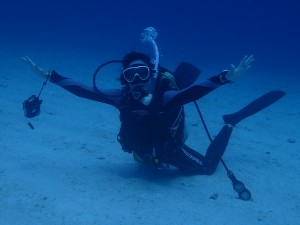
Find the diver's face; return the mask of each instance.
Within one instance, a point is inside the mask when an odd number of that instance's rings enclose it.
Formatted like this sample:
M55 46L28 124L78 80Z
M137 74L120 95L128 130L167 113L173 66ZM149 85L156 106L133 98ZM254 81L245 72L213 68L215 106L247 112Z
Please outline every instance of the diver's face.
M131 91L132 95L135 100L138 100L146 96L149 90L150 84L150 69L144 61L140 60L136 60L132 62L131 62L127 68L123 70L123 76L126 81L131 89Z

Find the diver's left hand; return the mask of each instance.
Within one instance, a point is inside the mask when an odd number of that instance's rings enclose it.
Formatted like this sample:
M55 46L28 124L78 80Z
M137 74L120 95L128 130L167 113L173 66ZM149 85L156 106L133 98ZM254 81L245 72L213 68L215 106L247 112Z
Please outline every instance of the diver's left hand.
M246 54L238 66L236 68L234 64L231 64L232 69L225 75L225 77L228 81L232 81L239 77L240 76L244 73L249 69L251 68L251 65L254 60L254 56L252 55L248 56Z

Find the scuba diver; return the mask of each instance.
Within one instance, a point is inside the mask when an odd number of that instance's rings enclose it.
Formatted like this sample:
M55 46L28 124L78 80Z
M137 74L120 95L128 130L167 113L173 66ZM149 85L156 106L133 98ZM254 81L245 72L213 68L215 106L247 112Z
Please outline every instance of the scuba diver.
M251 56L245 56L236 68L233 64L231 70L225 70L219 74L204 81L198 81L199 70L191 65L180 67L173 73L159 65L159 55L155 41L156 35L154 28L145 28L143 35L143 41L152 44L155 57L139 52L130 52L123 57L120 77L121 89L106 89L90 86L86 86L71 79L63 76L52 70L47 72L41 68L27 56L22 59L28 63L35 73L51 82L80 97L111 105L119 110L121 126L117 138L124 151L133 154L134 160L160 169L164 164L174 166L188 174L201 174L210 175L214 173L225 151L234 127L238 122L250 116L276 101L281 95L274 98L272 94L249 105L238 112L223 117L225 124L209 146L204 156L185 144L187 137L185 125L185 117L184 106L201 98L217 88L233 82L250 68L255 57Z

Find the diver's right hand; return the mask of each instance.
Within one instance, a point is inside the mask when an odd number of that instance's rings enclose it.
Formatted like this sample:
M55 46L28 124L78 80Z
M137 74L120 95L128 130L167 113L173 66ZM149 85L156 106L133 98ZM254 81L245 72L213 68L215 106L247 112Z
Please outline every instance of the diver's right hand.
M243 74L248 70L251 68L251 64L252 64L254 60L254 56L252 55L248 56L246 54L240 63L237 67L233 64L231 64L232 68L225 76L226 79L230 81L232 81L239 77Z
M21 58L24 60L28 65L29 63L29 65L34 72L34 73L43 78L47 78L50 74L50 71L46 71L41 68L27 56Z

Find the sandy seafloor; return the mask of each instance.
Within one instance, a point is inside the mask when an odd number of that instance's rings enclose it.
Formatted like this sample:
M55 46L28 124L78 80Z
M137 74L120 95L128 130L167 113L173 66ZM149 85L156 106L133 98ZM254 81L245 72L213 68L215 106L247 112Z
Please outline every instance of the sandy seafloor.
M31 130L27 125L23 115L22 102L32 94L37 94L42 83L22 61L21 56L28 55L39 62L41 66L47 69L55 68L57 71L87 84L91 84L92 72L99 63L93 56L73 54L62 51L59 55L48 55L46 49L32 52L2 47L0 54L0 127L0 225L97 224L158 224L241 225L295 225L300 224L300 152L300 137L299 133L300 117L300 93L297 81L284 76L280 79L268 74L250 72L235 83L216 90L199 101L203 113L212 134L216 135L222 125L222 114L236 111L252 100L271 90L284 89L288 94L275 104L237 125L224 158L230 168L252 193L253 200L246 202L238 199L221 164L213 176L184 176L175 169L154 170L145 168L134 161L131 155L123 153L116 139L119 126L117 110L109 106L76 97L52 84L47 84L42 94L43 106L41 115L31 120L36 130ZM208 143L207 138L192 105L186 105L189 134L188 144L204 154ZM207 76L220 72L212 68L203 72Z

